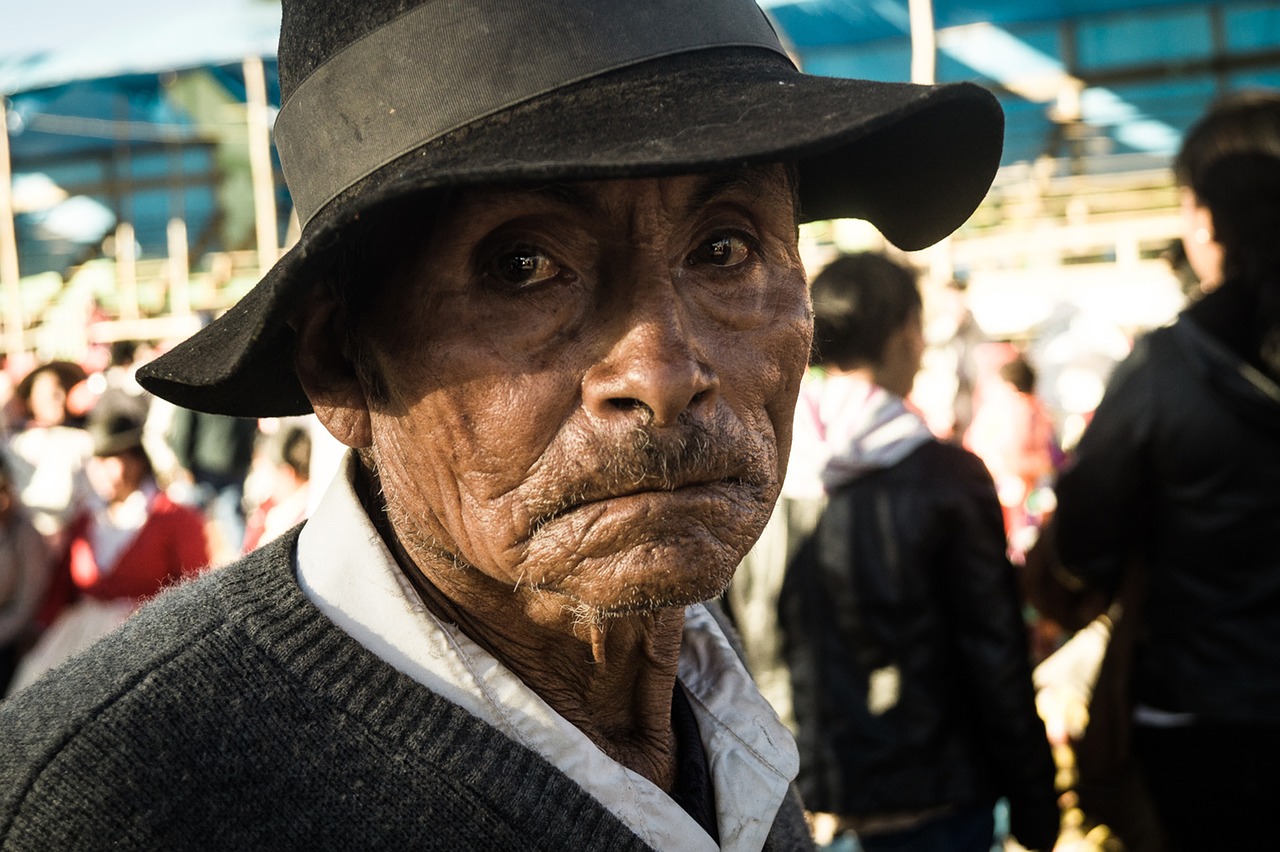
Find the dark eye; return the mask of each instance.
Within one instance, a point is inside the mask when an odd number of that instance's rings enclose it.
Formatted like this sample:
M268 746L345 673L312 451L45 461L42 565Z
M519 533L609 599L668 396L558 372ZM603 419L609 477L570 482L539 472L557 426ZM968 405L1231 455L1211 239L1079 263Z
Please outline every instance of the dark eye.
M563 271L558 263L540 250L532 247L521 246L504 251L492 260L490 273L505 284L517 287L530 287L555 278Z
M704 263L725 268L738 266L750 258L754 250L754 245L744 235L732 233L716 235L699 246L689 258L689 265Z

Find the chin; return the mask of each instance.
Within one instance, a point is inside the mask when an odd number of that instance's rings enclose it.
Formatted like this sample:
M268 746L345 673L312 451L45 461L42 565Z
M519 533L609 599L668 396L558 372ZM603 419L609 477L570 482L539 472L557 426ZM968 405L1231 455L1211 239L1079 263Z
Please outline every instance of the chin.
M534 585L570 598L576 606L611 615L649 612L701 602L719 596L768 520L770 506L753 491L733 489L726 500L723 488L701 493L691 489L692 495L649 495L603 502L568 515L543 527L528 543L523 574Z
M658 612L666 609L679 608L716 598L726 590L741 557L734 548L698 546L670 544L657 553L650 549L618 554L602 565L583 564L575 574L564 581L561 590L585 609L607 618Z

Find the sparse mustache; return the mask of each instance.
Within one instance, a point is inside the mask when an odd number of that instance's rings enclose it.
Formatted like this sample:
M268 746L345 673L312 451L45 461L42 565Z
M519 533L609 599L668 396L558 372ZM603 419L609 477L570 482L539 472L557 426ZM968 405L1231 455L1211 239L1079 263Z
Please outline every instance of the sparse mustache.
M576 459L579 476L566 483L557 483L556 493L530 506L534 531L578 505L638 490L672 490L690 484L722 480L753 489L762 488L768 479L758 457L758 443L690 418L682 418L675 428L655 429L646 425L637 425L620 440L593 448L589 458Z

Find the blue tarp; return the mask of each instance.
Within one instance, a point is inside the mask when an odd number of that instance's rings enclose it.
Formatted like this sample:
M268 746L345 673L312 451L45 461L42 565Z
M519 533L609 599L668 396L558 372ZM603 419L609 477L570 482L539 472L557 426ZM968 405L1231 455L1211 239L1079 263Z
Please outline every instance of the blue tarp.
M1184 131L1218 92L1248 86L1280 86L1280 3L1245 0L1035 0L933 0L938 49L936 77L940 81L974 80L999 90L1008 118L1004 163L1028 161L1043 155L1066 156L1060 125L1051 118L1053 80L1069 77L1084 85L1080 106L1083 135L1096 153L1144 153L1166 157L1174 151ZM808 72L889 80L909 79L911 58L908 0L762 0Z
M229 161L235 142L218 117L192 89L220 92L233 103L245 97L239 62L247 55L266 58L271 103L279 104L273 58L280 17L278 0L221 0L186 4L177 12L171 0L43 0L6 11L0 34L0 92L10 93L10 135L15 169L21 178L100 188L91 200L107 211L107 220L80 205L78 215L90 229L118 216L134 221L144 254L164 254L164 223L174 214L187 218L190 232L214 239L205 248L234 248L236 229L216 220L225 203L202 177L240 167ZM976 80L997 89L1007 112L1005 164L1082 151L1091 154L1139 152L1167 158L1186 128L1218 91L1248 85L1280 86L1280 3L1251 0L984 0L934 0L939 80ZM910 77L909 0L762 0L805 69L816 74L902 80ZM91 248L95 238L52 241L46 210L20 216L24 273L59 268ZM1081 84L1080 121L1069 127L1054 119L1055 95L1068 78ZM176 169L169 185L129 191L127 184ZM115 196L100 189L114 180ZM289 207L282 188L282 217Z

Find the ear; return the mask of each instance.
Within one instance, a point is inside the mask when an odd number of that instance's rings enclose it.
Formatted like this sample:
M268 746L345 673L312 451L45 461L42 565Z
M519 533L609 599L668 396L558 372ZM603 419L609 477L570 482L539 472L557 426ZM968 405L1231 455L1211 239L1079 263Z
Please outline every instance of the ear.
M1180 193L1180 203L1183 229L1182 240L1188 262L1199 280L1203 291L1213 290L1221 281L1223 256L1221 244L1217 244L1212 215L1208 207L1204 205L1190 188L1183 187Z
M369 447L372 442L370 414L366 395L344 345L346 317L327 287L316 284L309 297L292 319L297 336L297 376L319 420L332 435L345 445L354 448Z

